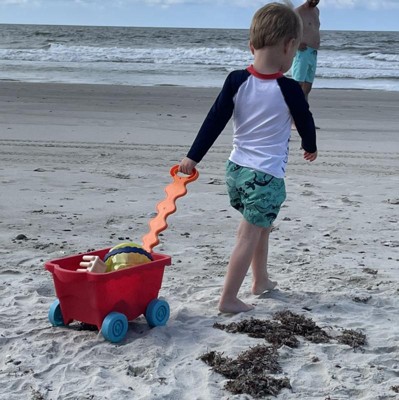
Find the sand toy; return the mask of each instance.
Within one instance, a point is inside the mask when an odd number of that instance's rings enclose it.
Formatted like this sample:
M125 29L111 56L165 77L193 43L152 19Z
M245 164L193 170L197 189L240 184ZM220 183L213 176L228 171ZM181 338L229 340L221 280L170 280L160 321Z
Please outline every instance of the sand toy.
M107 340L116 343L124 339L128 329L128 322L143 314L150 327L165 325L169 318L170 311L168 303L162 299L158 299L158 294L161 287L165 266L171 265L171 256L152 252L153 248L159 243L158 234L168 227L166 220L169 215L176 211L176 199L183 196L187 193L186 185L198 178L198 171L194 170L190 176L179 176L177 164L169 170L174 181L165 188L166 198L157 205L157 214L149 223L150 230L142 239L144 249L152 255L152 261L136 266L105 273L96 273L89 271L83 271L79 268L83 256L93 256L103 260L110 248L101 249L95 251L52 260L45 263L45 268L52 273L57 298L50 307L48 317L53 326L64 326L70 324L73 320L96 326Z

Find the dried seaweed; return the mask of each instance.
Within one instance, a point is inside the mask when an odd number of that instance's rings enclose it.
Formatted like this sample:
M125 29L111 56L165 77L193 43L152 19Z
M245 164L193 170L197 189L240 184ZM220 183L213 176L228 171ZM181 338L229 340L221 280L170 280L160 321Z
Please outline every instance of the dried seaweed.
M394 391L395 393L399 393L399 385L395 385L397 386L392 386L390 389Z
M234 360L228 357L223 357L223 353L212 351L201 355L200 359L210 366L211 366L214 371L224 376L229 379L234 379L238 377L236 373L236 369L231 368L232 362Z
M284 388L290 388L289 378L278 378L268 375L282 372L278 359L277 349L283 345L293 348L300 346L297 336L301 336L307 340L316 343L329 343L332 338L321 328L317 326L313 320L302 315L295 314L287 310L276 313L273 317L273 321L261 320L253 318L228 324L215 323L213 327L232 333L244 333L251 337L264 339L272 346L260 345L242 353L235 360L220 353L212 351L201 356L200 359L209 365L215 371L230 379L224 387L234 394L249 394L256 398L260 398L269 395L275 396ZM338 342L356 348L366 344L366 335L352 330L343 330L341 335L336 338Z
M251 319L229 324L227 325L216 323L213 326L218 329L224 330L231 333L244 333L251 337L258 338L262 338L269 342L272 345L276 347L281 347L283 344L292 348L298 347L299 342L295 335L289 329L276 322L251 318Z
M230 379L235 379L244 374L253 374L276 373L281 372L281 368L278 362L278 355L276 349L273 347L262 345L258 345L244 352L240 353L238 357L234 360L228 357L223 357L223 353L215 352L214 351L207 353L200 357L200 359L212 367L217 372Z
M356 296L352 298L352 301L359 303L368 303L368 301L373 297L369 296L364 297L358 296Z
M248 394L256 398L263 398L267 395L271 395L275 396L284 388L290 389L291 387L289 380L286 378L274 378L274 377L265 375L265 376L250 377L250 379L246 376L242 376L235 380L229 381L225 386L225 388L234 394Z
M290 311L282 311L278 312L274 315L274 319L279 321L283 326L294 334L302 336L308 340L314 343L328 343L330 340L330 336L322 329L316 325L314 321L302 315L295 314Z
M350 346L355 349L366 344L366 337L363 333L352 330L343 330L341 335L336 338L339 343L345 344Z
M278 362L278 356L276 348L264 345L258 345L242 353L235 359L228 357L224 357L222 353L212 351L201 356L200 359L212 367L214 371L221 374L231 380L224 385L226 389L235 394L239 394L246 393L258 398L267 395L277 395L282 388L290 388L289 380L286 378L273 378L267 374L281 372L282 370Z
M250 319L232 323L227 325L215 323L213 327L233 333L245 333L251 337L264 339L274 346L279 347L285 345L294 348L299 346L299 342L296 336L302 336L308 340L315 343L327 343L330 339L329 335L314 323L311 319L304 316L295 314L289 311L283 311L275 314L274 321L261 320L252 318Z
M31 388L31 400L45 400L45 396L38 390Z

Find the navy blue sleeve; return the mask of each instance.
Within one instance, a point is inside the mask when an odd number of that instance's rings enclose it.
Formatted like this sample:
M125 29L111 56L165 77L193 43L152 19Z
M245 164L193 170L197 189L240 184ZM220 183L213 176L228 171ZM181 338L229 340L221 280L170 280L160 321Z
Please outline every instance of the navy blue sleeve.
M224 129L233 114L234 107L234 103L233 99L242 83L247 79L250 74L245 70L238 70L230 73L226 79L222 89L210 110L201 127L187 155L187 157L199 163Z
M313 153L317 151L315 126L312 114L309 109L309 105L299 84L294 80L286 77L282 77L277 80L286 103L294 120L297 130L302 140L302 148L309 153Z

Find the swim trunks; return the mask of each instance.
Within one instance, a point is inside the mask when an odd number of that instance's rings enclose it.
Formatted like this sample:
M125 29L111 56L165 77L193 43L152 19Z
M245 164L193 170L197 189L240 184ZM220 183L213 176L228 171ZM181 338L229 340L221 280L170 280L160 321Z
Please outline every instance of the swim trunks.
M299 82L304 82L313 83L315 77L317 61L317 50L308 46L306 49L302 51L298 50L295 57L293 61L291 72L292 74L292 78Z
M226 182L231 205L242 214L246 221L254 225L267 228L270 227L278 215L280 208L286 197L285 183L283 178L277 178L269 174L245 167L240 166L229 160L226 165Z

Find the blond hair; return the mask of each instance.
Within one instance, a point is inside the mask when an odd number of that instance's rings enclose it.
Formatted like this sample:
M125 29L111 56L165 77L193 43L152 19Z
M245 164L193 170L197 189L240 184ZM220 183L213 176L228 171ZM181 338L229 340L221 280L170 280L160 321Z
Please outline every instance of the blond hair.
M271 3L264 6L257 11L253 17L250 29L250 41L255 49L260 49L266 46L273 46L277 44L282 40L287 41L293 39L299 39L302 34L302 20L293 7L288 4L275 3Z

